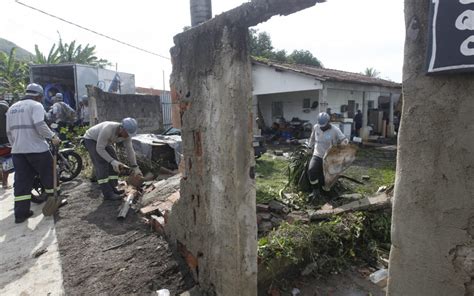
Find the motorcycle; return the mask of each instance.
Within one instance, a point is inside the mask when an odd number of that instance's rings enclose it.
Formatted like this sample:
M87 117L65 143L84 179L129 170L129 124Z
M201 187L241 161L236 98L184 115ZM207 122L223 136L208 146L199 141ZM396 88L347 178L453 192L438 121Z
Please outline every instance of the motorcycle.
M72 142L68 141L62 141L60 149L55 149L51 143L50 149L53 154L57 152L57 164L56 168L57 176L57 180L60 182L58 183L71 181L79 175L83 167L82 157L75 151L76 146ZM44 199L44 186L41 184L39 176L37 176L34 181L32 193L32 200L39 200L41 203Z
M52 145L49 146L52 153L57 153L57 163L56 170L58 178L57 179L61 182L67 182L72 180L78 176L83 168L83 164L81 156L75 151L76 146L71 141L63 141L60 148L55 151L54 150ZM7 172L9 173L14 172L14 167L11 152L11 146L0 146L0 162L2 165L3 172ZM39 176L35 177L32 193L32 201L41 200L40 197L44 192L44 188L40 181Z

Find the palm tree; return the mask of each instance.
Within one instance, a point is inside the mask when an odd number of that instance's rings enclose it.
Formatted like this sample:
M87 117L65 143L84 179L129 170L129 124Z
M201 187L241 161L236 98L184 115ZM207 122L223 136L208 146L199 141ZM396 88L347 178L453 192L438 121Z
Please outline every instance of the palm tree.
M0 52L0 94L4 95L7 94L12 95L14 100L18 99L21 94L24 93L25 88L28 82L28 64L25 62L16 59L16 49L15 47L11 49L9 54L3 53L5 52Z
M369 77L378 78L380 74L380 72L378 72L375 68L369 67L371 68L366 68L363 74Z
M36 63L41 64L75 63L97 66L102 68L110 64L106 59L100 59L95 56L95 51L96 47L88 44L84 47L81 45L76 46L76 41L72 41L71 43L63 43L62 38L59 38L59 42L57 48L55 43L53 45L49 52L48 56L46 56L40 52L37 45L35 45L36 57Z

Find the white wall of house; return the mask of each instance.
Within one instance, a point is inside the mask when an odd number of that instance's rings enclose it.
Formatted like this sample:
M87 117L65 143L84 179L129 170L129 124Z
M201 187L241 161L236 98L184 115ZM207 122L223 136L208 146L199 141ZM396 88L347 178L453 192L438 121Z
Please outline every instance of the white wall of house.
M303 91L321 89L322 89L322 83L309 75L301 74L291 71L283 71L270 67L257 64L252 65L253 95L257 95Z
M308 120L313 123L317 121L318 109L313 110L309 108L303 108L303 103L304 99L310 99L310 107L314 101L318 101L319 97L319 90L314 90L312 91L306 91L283 93L260 95L257 97L261 111L267 126L270 126L277 118L273 116L273 109L272 105L276 102L281 102L283 106L283 117L289 122L294 117L304 120ZM302 111L306 109L306 112Z
M355 83L328 81L320 81L311 76L290 71L283 71L264 65L254 64L252 68L253 81L254 111L255 115L257 114L256 109L257 101L263 116L266 126L269 126L279 118L278 114L275 114L275 104L281 104L282 108L282 115L288 122L294 117L304 120L307 120L312 123L316 123L318 113L330 108L332 113L341 113L341 105L348 105L349 101L353 100L355 104L355 111L358 109L362 110L364 92L367 101L376 109L379 104L379 97L382 96L388 97L392 94L396 104L400 96L401 88L391 88ZM312 106L313 102L318 101L321 107L316 109L304 108L303 103L305 99L310 99L310 106Z

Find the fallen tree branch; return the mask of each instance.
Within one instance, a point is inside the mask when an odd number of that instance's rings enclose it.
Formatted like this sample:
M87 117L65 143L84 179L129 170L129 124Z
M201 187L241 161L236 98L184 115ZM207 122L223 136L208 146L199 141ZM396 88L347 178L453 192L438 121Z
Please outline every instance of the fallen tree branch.
M363 185L364 183L358 180L344 175L340 175L339 178L344 178L358 184Z
M314 221L315 220L320 220L328 218L335 215L347 212L358 211L371 211L389 208L392 206L391 202L391 198L384 193L373 197L362 198L356 201L351 202L334 209L328 210L318 210L314 212L310 213L310 219Z

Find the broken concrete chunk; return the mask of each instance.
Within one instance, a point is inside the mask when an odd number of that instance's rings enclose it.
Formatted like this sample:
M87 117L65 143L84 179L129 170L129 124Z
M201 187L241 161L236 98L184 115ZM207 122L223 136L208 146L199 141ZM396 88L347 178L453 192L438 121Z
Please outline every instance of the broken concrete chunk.
M363 198L363 195L358 193L353 193L351 194L344 194L340 196L342 198L351 200L355 200Z
M260 233L261 232L265 233L271 231L273 228L273 224L269 221L264 221L258 225L258 229Z
M289 213L286 219L289 223L302 222L300 223L306 224L310 222L309 216L308 213L301 211L294 211L290 213Z
M161 289L157 291L156 292L156 296L170 296L170 291L167 289Z
M159 217L155 215L152 215L150 220L150 224L153 230L159 234L159 235L163 235L165 232L164 228L165 224L165 220L163 217Z
M267 221L271 219L272 219L272 215L269 213L258 213L257 216L259 218L262 220L267 220Z
M156 201L165 201L170 195L179 191L180 188L181 174L174 176L165 180L162 180L153 184L155 188L150 192L146 193L141 197L140 204L144 206L148 205Z
M282 218L278 217L273 217L271 218L271 222L274 226L278 227L281 223L283 220Z
M268 205L264 204L257 204L256 207L257 212L269 212L269 210L270 210Z
M385 269L381 269L373 273L369 276L370 281L377 285L381 287L385 287L387 284L388 277L388 273L387 269L383 268Z
M289 211L288 207L287 207L282 203L275 200L272 200L269 204L270 211L278 213L282 213L287 214Z

